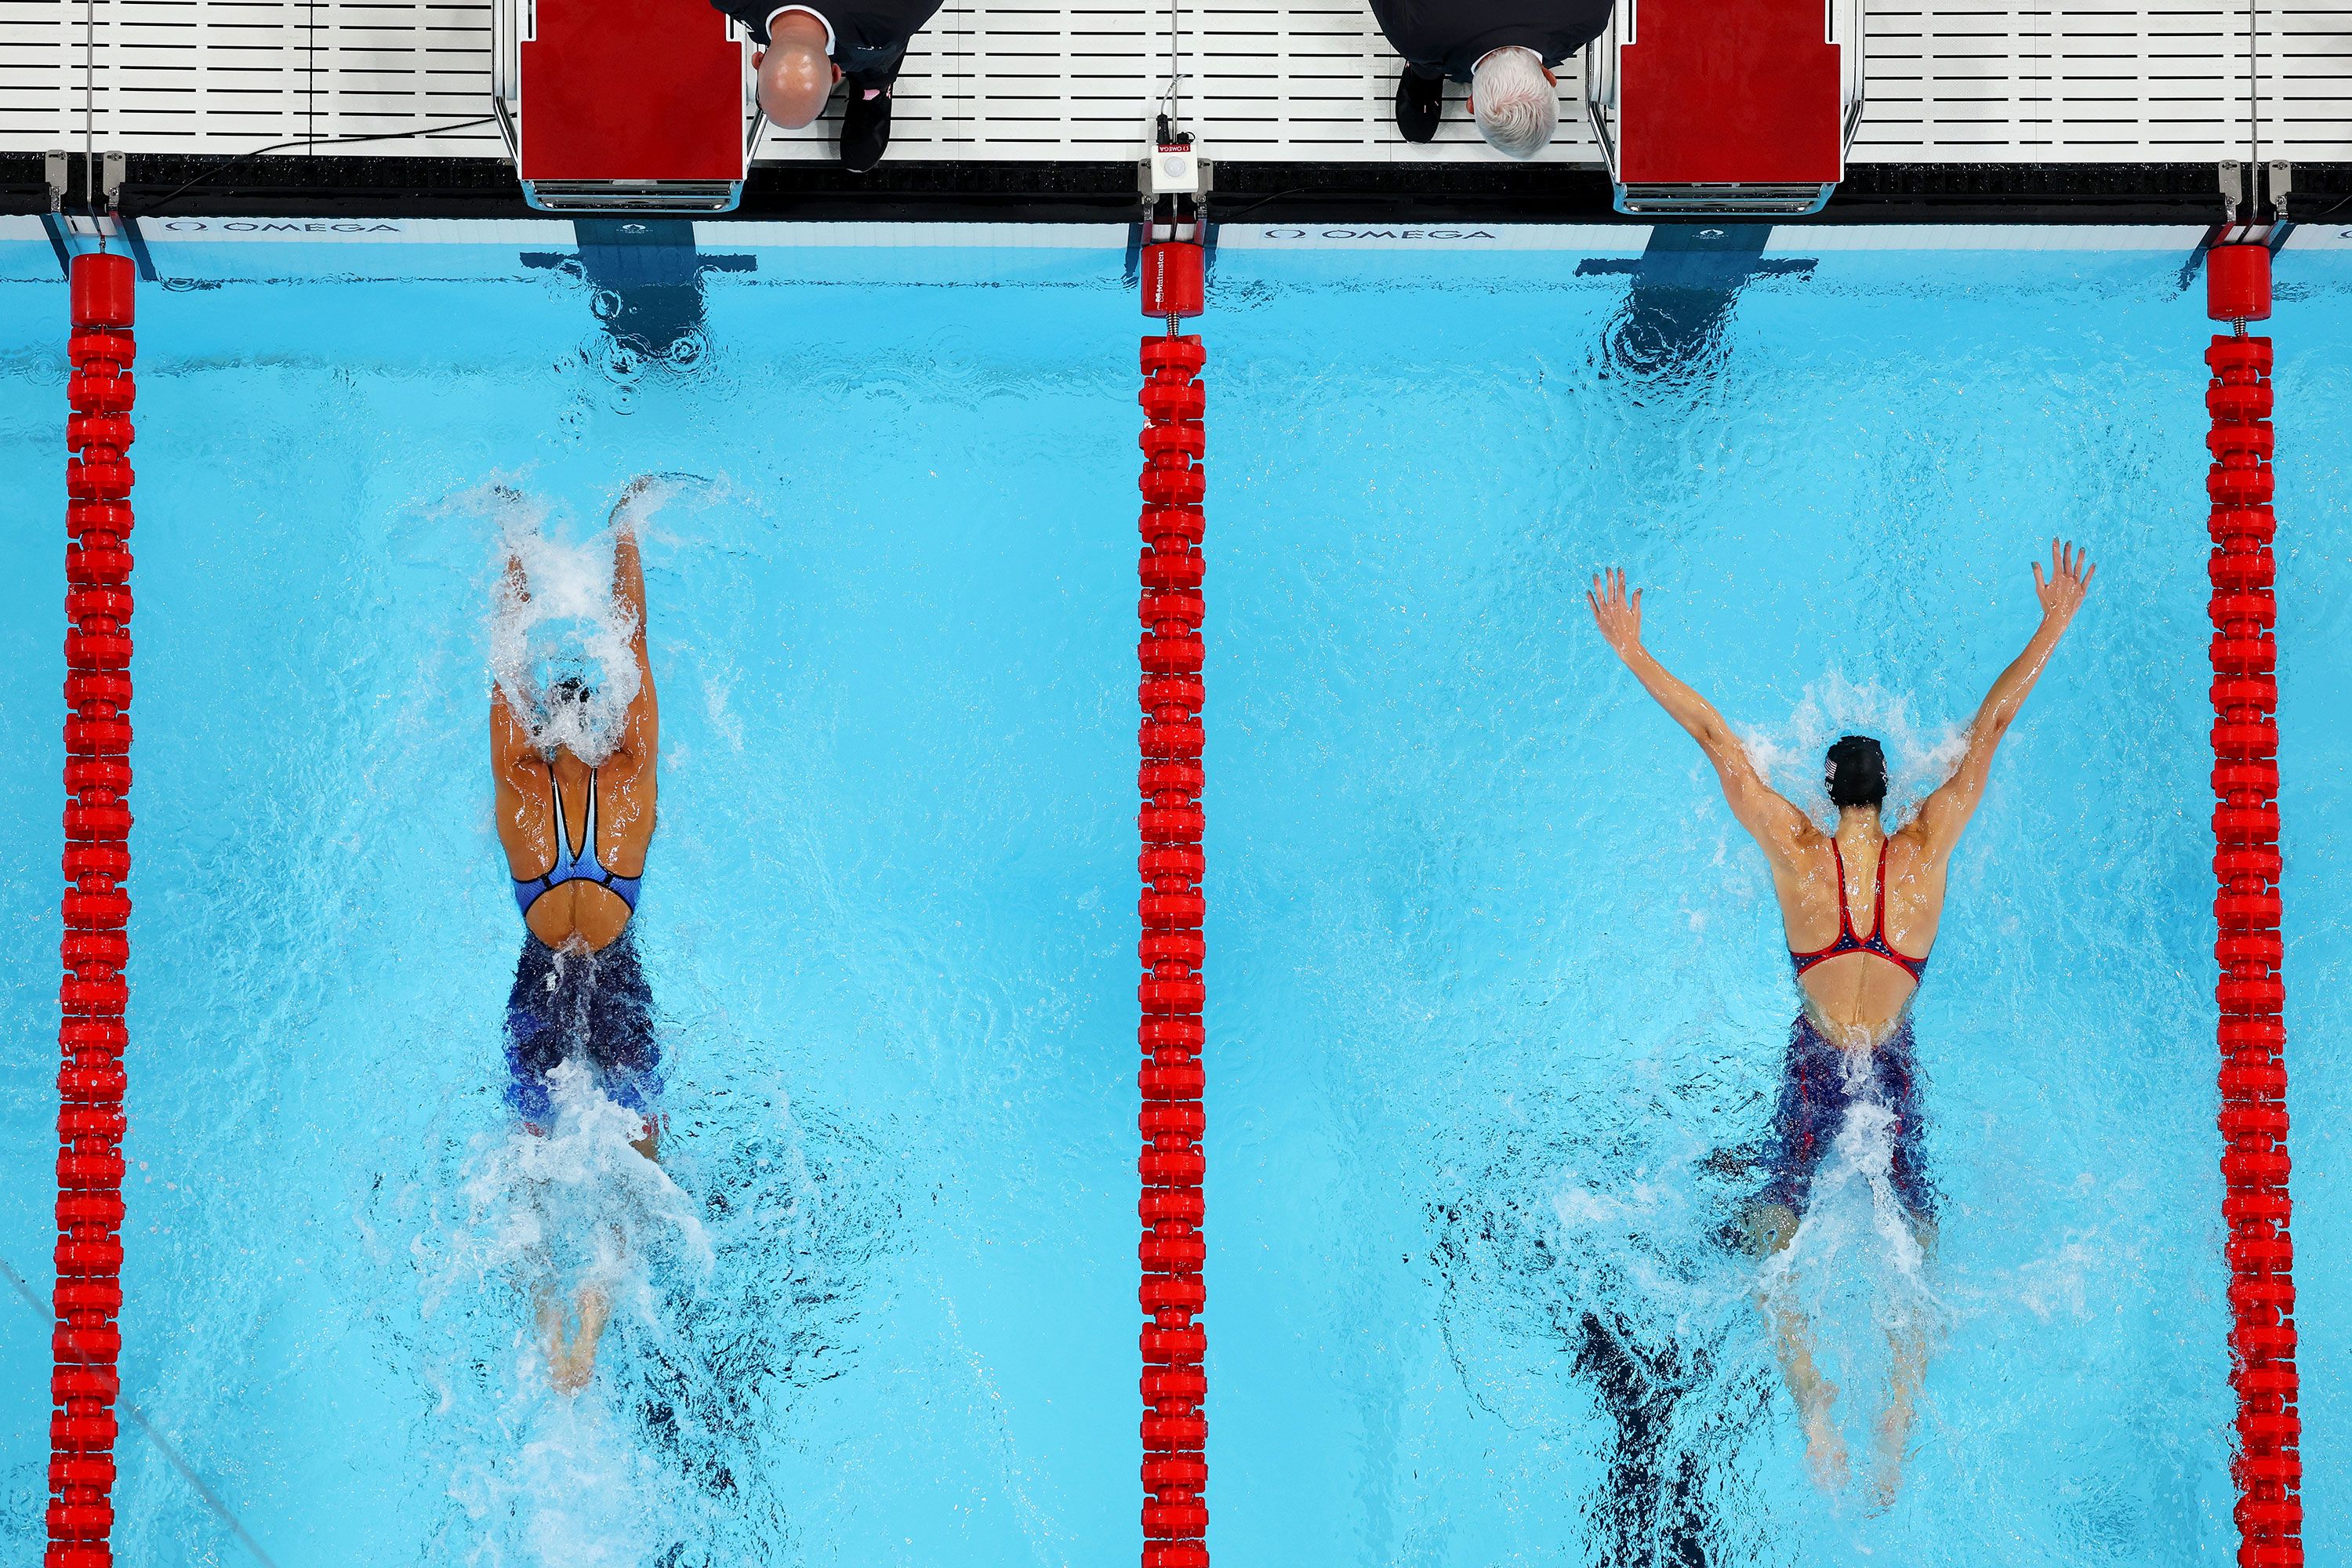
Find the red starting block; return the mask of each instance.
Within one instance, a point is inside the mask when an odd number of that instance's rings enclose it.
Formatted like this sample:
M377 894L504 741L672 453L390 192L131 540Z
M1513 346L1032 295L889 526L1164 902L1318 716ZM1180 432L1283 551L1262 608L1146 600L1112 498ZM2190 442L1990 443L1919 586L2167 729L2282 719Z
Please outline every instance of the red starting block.
M1860 0L1618 0L1610 26L1586 51L1586 110L1609 163L1619 212L1687 216L1798 215L1820 210L1843 177L1844 156L1863 111Z
M549 212L729 211L737 206L760 123L752 100L749 44L739 26L702 0L494 0L494 106L529 205Z

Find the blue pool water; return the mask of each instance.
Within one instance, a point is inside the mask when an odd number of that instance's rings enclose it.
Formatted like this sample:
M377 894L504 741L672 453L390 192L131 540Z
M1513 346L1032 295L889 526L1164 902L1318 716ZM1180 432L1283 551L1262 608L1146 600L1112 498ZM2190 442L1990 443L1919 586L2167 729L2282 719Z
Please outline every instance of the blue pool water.
M1204 324L1212 406L1209 669L1211 1543L1220 1563L2219 1564L2232 1560L2210 959L2200 355L2208 330L2176 250L1829 250L1783 241L1737 295L1706 271L1604 254L1224 247ZM314 1563L1097 1564L1137 1545L1133 1163L1134 346L1140 322L1108 248L703 247L756 258L706 280L682 366L614 349L590 289L519 253L548 244L158 246L181 279L142 294L138 768L125 1390L283 1568ZM1932 1265L1913 1276L1851 1206L1813 1238L1862 1454L1875 1316L1909 1315L1937 1343L1898 1501L1823 1499L1751 1300L1755 1264L1717 1244L1761 1137L1794 1004L1761 866L1695 751L1593 635L1580 596L1604 563L1648 585L1649 642L1708 692L1799 800L1842 727L1886 735L1898 795L1913 796L2031 626L2030 561L2054 533L2102 569L2089 606L2008 740L1916 1006L1929 1159L1945 1197ZM653 662L662 699L661 822L638 917L668 1060L666 1180L615 1154L617 1133L528 1146L499 1101L499 1022L520 934L488 811L487 674L505 486L592 555L606 506L634 475L688 475L648 525ZM2288 251L2278 339L2284 810L2309 1540L2315 1563L2352 1552L2346 883L2351 253ZM63 292L37 246L0 247L0 1255L46 1292L58 849ZM596 1386L552 1396L527 1332L530 1226L621 1225L625 1286ZM0 1534L20 1562L41 1533L46 1325L0 1301ZM243 1562L243 1549L135 1430L122 1438L117 1547L127 1563Z

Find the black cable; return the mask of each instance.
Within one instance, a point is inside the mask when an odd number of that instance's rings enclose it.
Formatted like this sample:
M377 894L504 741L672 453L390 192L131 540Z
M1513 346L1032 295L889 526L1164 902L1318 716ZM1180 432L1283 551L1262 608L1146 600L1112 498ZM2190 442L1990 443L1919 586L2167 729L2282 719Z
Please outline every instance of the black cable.
M1269 203L1289 196L1309 194L1309 187L1294 187L1257 197L1233 210L1217 214L1213 221L1221 224L1232 222L1240 216Z
M2296 219L2298 225L2313 225L2322 222L2352 202L2352 195L2347 195L2316 215Z
M401 132L343 137L299 139L267 144L230 157L214 164L143 207L138 216L151 216L170 201L238 163L269 153L305 146L339 145L422 137L492 123L496 116L486 117Z

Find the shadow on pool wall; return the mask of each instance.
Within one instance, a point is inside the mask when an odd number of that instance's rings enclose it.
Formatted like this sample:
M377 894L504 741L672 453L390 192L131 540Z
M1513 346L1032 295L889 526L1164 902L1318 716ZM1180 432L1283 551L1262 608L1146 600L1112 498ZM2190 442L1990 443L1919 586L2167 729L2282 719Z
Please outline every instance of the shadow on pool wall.
M2222 1563L2230 1559L2205 825L2200 314L2149 254L1824 256L1810 273L1643 294L1571 258L1373 259L1345 287L1331 257L1226 252L1209 341L1212 1543L1222 1563ZM269 283L143 299L140 782L126 1384L280 1562L1054 1563L1119 1561L1135 1537L1132 1080L1133 301L1094 258L1020 258L1028 279L959 288L957 254L855 255L703 279L709 353L615 379L583 281L514 264L496 280ZM1793 1003L1761 865L1716 798L1711 773L1606 655L1578 597L1605 560L1650 585L1649 636L1804 795L1821 740L1843 725L1875 728L1899 794L2032 624L2027 562L2053 532L2083 537L2104 564L2092 604L2003 751L1917 1010L1929 1157L1947 1198L1937 1290L1947 1321L1895 1509L1831 1509L1805 1480L1793 1420L1748 1290L1753 1268L1717 1240L1761 1131ZM500 1010L519 935L486 811L488 531L451 500L496 474L593 525L615 489L641 471L704 476L656 521L646 547L664 721L663 822L646 881L642 942L673 1068L670 1162L714 1256L647 1258L599 1384L562 1408L467 1184L508 1134L497 1101ZM2351 346L2333 280L2282 262L2280 558L2309 1536L2315 1562L2344 1541L2348 1233L2331 1128L2352 1090L2321 1044L2341 1033L2347 610L2339 452ZM0 1249L29 1272L47 1243L58 542L52 499L0 486L0 799L37 829L0 843ZM141 1561L225 1560L236 1550L183 1481L126 1440L118 1544ZM0 463L45 471L65 370L38 310L0 325ZM0 1529L30 1540L40 1491L39 1326L0 1314L0 1362L15 1389ZM1668 345L1643 374L1623 344L1632 322Z
M1669 383L1688 382L1710 374L1720 364L1725 328L1742 289L1756 278L1809 275L1818 263L1812 258L1763 258L1772 225L1728 223L1717 226L1662 225L1653 228L1640 258L1587 258L1577 263L1579 277L1624 275L1631 279L1623 307L1608 330L1606 357L1610 366L1638 377Z

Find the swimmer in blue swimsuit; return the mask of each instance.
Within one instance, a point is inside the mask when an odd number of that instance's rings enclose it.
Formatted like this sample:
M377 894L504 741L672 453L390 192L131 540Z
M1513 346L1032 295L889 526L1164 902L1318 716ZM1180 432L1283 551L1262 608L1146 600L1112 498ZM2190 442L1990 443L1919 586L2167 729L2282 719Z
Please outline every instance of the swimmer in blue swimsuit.
M579 1063L604 1094L638 1118L635 1147L648 1160L658 1157L660 1055L652 1024L650 993L636 957L632 923L656 816L658 714L646 644L645 585L639 551L625 497L614 513L614 599L617 614L632 626L636 690L611 733L597 728L598 693L584 672L574 671L526 696L520 712L502 685L494 688L491 722L497 825L526 932L509 1000L505 1034L508 1103L530 1132L546 1132L556 1121L549 1077L565 1060ZM583 1286L570 1311L551 1289L540 1291L539 1316L554 1385L567 1394L586 1386L610 1305L601 1289ZM529 595L520 562L510 563L508 594L520 604Z
M1952 776L1893 835L1885 830L1885 769L1879 743L1865 737L1845 736L1828 751L1824 783L1839 820L1828 833L1765 783L1719 713L1692 688L1665 670L1641 644L1640 592L1628 595L1622 571L1596 576L1588 600L1603 637L1652 696L1696 739L1715 768L1732 813L1765 852L1775 883L1800 994L1767 1150L1767 1180L1749 1205L1744 1228L1755 1251L1777 1255L1793 1243L1816 1170L1858 1106L1885 1113L1888 1183L1924 1252L1934 1247L1937 1205L1923 1158L1909 1004L1922 978L1940 921L1951 854L1983 795L1995 751L2081 605L2095 571L2080 550L2053 541L2049 573L2032 568L2043 617L2023 650L2000 676L1969 724L1965 751ZM1764 1300L1783 1373L1802 1420L1812 1472L1826 1489L1843 1486L1847 1458L1832 1411L1838 1390L1814 1365L1811 1323L1783 1298ZM1890 1329L1894 1382L1876 1429L1876 1491L1883 1501L1895 1495L1927 1350L1916 1330ZM1868 935L1856 915L1866 899Z

